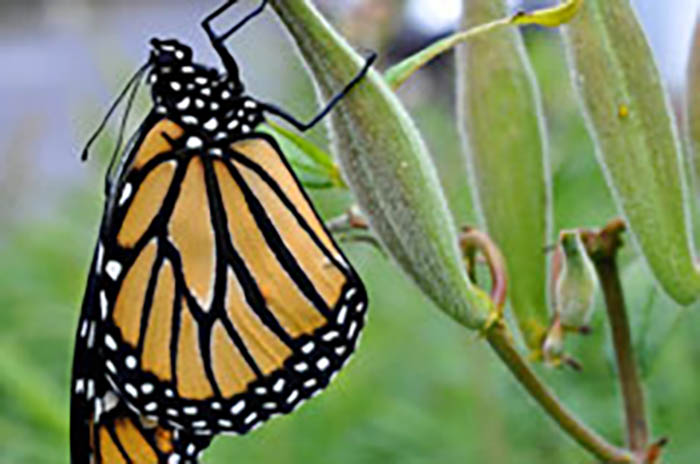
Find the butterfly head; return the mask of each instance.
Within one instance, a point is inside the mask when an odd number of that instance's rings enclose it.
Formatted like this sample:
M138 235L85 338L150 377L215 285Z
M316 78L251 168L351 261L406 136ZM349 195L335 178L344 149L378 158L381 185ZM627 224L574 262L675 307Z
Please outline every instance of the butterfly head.
M148 79L156 112L169 117L185 126L193 126L206 132L211 132L213 138L226 138L238 131L250 131L262 121L262 113L254 108L252 103L243 96L243 88L236 76L232 77L221 73L217 70L194 62L191 48L175 40L152 39L151 44L152 48L149 63L151 67Z
M151 41L151 61L156 68L179 66L184 66L192 63L192 49L189 47L174 39L164 40L153 38Z

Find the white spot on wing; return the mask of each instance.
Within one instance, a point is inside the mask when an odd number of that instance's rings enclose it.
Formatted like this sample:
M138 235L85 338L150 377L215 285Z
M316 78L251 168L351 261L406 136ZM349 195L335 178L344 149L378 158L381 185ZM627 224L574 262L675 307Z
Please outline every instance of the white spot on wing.
M108 310L108 302L106 294L104 290L100 290L100 303L101 317L103 321L107 318Z
M132 184L128 182L123 187L121 196L119 200L119 206L123 206L126 202L131 196L133 189Z
M218 126L218 120L214 117L213 117L205 123L204 126L205 129L211 131L215 131Z
M203 144L202 140L198 137L194 136L190 136L192 137L189 137L186 143L187 148L192 149L196 149L200 148L204 145ZM183 120L184 122L184 117Z
M116 375L117 374L117 370L115 365L114 365L112 361L108 360L105 363L105 364L107 368L111 373Z
M86 399L89 400L94 396L94 382L92 379L88 379L87 384Z
M330 365L330 361L326 357L322 357L317 361L316 366L317 366L319 370L323 371L327 369Z
M284 379L281 378L277 380L273 386L273 390L278 393L282 391L284 387L285 383Z
M308 388L312 388L317 385L317 380L314 378L312 378L304 382L304 387Z
M109 260L111 261L107 262L105 270L112 280L117 280L122 270L122 266L120 262L113 260Z
M304 362L300 362L294 366L294 368L296 371L301 373L307 371L308 369L308 364Z
M189 115L183 115L182 118L183 123L190 125L196 125L200 122L199 121L195 116Z
M136 388L131 384L127 383L124 387L126 393L135 398L138 396L138 392Z
M304 354L309 354L314 350L315 346L314 342L312 341L310 341L304 345L301 349Z
M335 339L340 337L340 334L336 331L331 331L323 335L322 339L327 342L329 342Z
M298 398L299 397L299 393L298 390L294 390L287 398L287 403L290 404L294 403Z
M156 402L150 402L144 406L145 411L152 412L156 410L157 410L158 406Z
M358 325L356 321L353 321L350 326L349 330L348 331L348 339L352 339L354 336L357 329Z
M105 395L103 399L104 406L105 412L108 412L113 409L118 405L119 400L117 396L111 391L108 391Z
M135 369L137 365L137 360L134 356L130 355L126 357L125 363L126 367L130 369Z
M92 348L94 346L95 328L95 323L91 322L89 326L89 332L88 336L87 343L88 348Z
M98 242L97 252L96 265L96 269L95 269L98 274L101 273L103 263L104 255L104 247L101 242L99 244Z
M186 97L176 104L177 109L182 110L186 110L190 105L191 101L190 97Z
M347 305L343 305L340 309L337 318L337 323L342 326L345 322L348 310Z
M243 410L245 407L245 401L243 400L239 400L231 409L231 413L234 415L240 414Z
M113 337L111 335L107 334L106 336L105 334L105 344L110 350L115 351L117 350L117 344Z

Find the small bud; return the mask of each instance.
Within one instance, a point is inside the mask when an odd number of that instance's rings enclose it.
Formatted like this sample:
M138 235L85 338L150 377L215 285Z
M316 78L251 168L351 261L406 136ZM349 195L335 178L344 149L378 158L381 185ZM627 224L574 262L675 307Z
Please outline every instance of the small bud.
M564 357L564 340L565 336L564 329L559 318L555 318L553 323L548 332L542 347L543 358L546 364L551 367L556 367L560 366Z
M554 303L555 311L563 327L579 331L587 329L594 307L594 302L597 286L597 278L593 264L586 251L578 231L562 231L560 238L561 268L555 282L554 295Z

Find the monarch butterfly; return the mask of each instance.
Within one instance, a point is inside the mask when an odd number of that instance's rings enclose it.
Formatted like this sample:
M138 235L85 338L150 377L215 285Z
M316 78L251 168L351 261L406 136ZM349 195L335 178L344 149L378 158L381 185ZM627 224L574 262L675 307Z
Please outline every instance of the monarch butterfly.
M230 0L204 19L202 26L226 68L226 75L194 62L191 48L175 40L152 40L150 58L131 80L117 102L132 89L129 106L144 75L151 88L153 107L121 155L117 166L108 170L104 213L77 328L71 396L71 454L73 463L120 463L193 462L218 433L244 434L275 415L288 413L325 387L351 355L364 322L368 299L362 282L321 221L273 137L256 130L268 115L280 117L303 131L315 125L365 76L375 58L371 55L358 75L309 123L302 123L278 108L246 95L235 61L223 42L264 9L267 0L224 34L216 35L210 23L237 2Z

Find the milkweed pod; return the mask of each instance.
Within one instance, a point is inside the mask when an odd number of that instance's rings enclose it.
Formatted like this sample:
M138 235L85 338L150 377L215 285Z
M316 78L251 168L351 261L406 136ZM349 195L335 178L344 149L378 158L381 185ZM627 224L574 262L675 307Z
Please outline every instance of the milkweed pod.
M579 330L588 326L592 314L597 287L597 276L592 262L584 246L578 231L562 231L559 244L561 256L561 266L558 274L555 278L553 302L556 314L564 328Z
M695 258L690 239L687 185L676 123L648 42L628 0L586 0L580 12L563 30L573 81L586 117L588 128L596 144L596 154L632 234L658 282L671 297L681 304L689 304L700 296L700 275L694 263Z
M331 130L334 150L345 177L371 227L395 261L442 310L467 327L477 329L484 326L492 309L490 298L469 281L457 245L457 236L436 171L424 142L409 115L378 73L372 70L361 84L347 96L332 113ZM271 0L271 4L290 33L315 81L320 100L326 101L356 73L364 61L332 28L308 0Z
M546 290L547 267L546 254L541 251L548 238L550 211L550 186L548 166L548 144L539 89L519 32L516 28L509 28L472 38L457 48L458 89L457 110L465 155L468 164L472 190L481 219L489 235L501 249L506 259L510 285L509 300L529 349L539 349L548 321ZM462 23L465 29L505 16L509 10L505 0L463 0L464 17Z
M700 198L700 17L697 22L693 36L687 69L687 86L686 93L687 109L686 120L690 145L689 154L689 162L692 174L692 179L694 183L696 198Z

